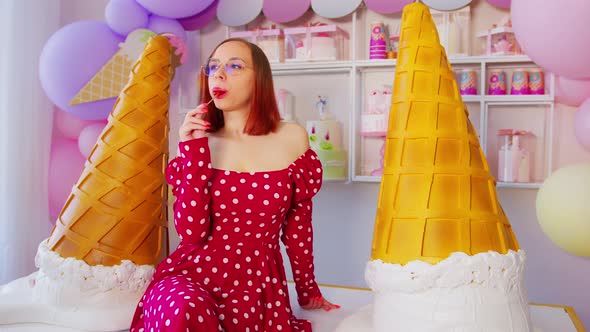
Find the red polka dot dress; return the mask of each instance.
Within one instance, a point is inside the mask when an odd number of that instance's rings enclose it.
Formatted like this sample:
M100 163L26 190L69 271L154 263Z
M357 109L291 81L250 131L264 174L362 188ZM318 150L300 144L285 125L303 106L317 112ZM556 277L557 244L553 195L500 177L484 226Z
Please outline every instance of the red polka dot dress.
M152 281L138 304L131 327L131 332L168 331L241 331L311 331L311 322L296 319L291 311L284 267L279 246L279 237L284 244L292 266L299 304L303 305L321 294L315 280L312 247L313 237L311 221L312 211L312 198L321 187L322 169L318 157L309 149L289 166L281 170L252 173L212 169L207 137L179 143L181 155L169 163L166 170L167 181L173 186L175 223L181 242L177 249L165 260L158 265Z

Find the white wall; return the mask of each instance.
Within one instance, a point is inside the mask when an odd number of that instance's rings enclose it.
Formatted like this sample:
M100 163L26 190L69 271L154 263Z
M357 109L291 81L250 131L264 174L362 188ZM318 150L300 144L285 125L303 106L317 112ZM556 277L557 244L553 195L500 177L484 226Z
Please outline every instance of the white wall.
M363 276L365 265L369 257L378 190L378 184L356 183L352 184L326 183L315 200L314 215L316 263L318 281L324 283L366 287ZM590 302L588 294L590 287L590 259L571 255L558 248L542 233L535 216L535 199L537 190L529 189L499 189L500 200L510 220L521 245L528 255L528 265L526 273L526 281L530 301L535 302L570 305L574 307L586 326L590 328ZM576 143L572 128L574 109L565 107L558 107L557 114L555 157L557 167L577 162L590 160L590 153L584 150ZM62 15L62 24L83 19L102 19L106 0L97 1L61 0L63 8ZM473 29L479 31L500 20L505 12L491 6L482 0L476 0L473 9L474 20ZM201 59L206 58L211 49L225 37L225 28L215 21L201 31ZM171 140L175 141L178 116L174 117L171 132ZM173 237L171 241L173 245L177 243L177 239Z

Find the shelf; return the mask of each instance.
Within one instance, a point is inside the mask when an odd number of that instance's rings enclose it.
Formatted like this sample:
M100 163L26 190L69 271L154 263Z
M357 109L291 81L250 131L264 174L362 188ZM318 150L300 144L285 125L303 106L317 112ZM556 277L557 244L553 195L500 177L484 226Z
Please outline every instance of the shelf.
M487 102L488 103L509 103L513 104L524 103L549 103L553 102L553 98L549 95L484 95L486 96L478 95L462 95L462 100L467 103Z
M501 182L497 182L497 188L510 188L533 189L537 189L541 187L542 183L523 183ZM354 182L381 183L381 176L354 176L352 180Z
M323 178L322 181L324 183L344 183L348 182L349 179L345 177L343 178Z
M553 98L549 95L487 95L483 97L485 102L496 103L500 103L504 102L509 103L532 103L537 102L546 103L553 102Z
M286 73L288 74L293 72L300 73L319 73L327 71L348 71L355 67L360 69L379 68L395 69L397 59L378 59L374 60L356 60L334 61L297 61L278 63L271 63L272 72L279 75ZM533 62L528 56L516 55L518 56L472 56L454 57L448 58L452 65L464 65L497 64L511 64Z
M449 57L450 65L462 65L469 64L476 65L484 63L489 63L493 64L498 63L504 64L533 62L528 56L524 55L489 56L482 55L484 56L471 56ZM352 62L355 66L361 68L384 67L395 67L396 65L397 59L376 59L374 60L358 60Z
M497 182L497 187L500 188L511 188L532 189L537 189L541 187L542 183L524 183L504 182Z
M355 182L367 182L380 183L381 181L381 177L379 176L362 176L354 175L352 181Z
M346 179L325 179L324 182L347 183L351 182L368 183L381 183L381 176L358 175L378 168L378 158L383 140L360 134L361 114L367 107L367 97L372 89L381 89L382 84L391 85L395 79L394 75L398 59L368 59L369 42L366 38L367 22L355 12L345 24L351 37L346 45L346 51L339 56L348 60L331 61L288 61L280 63L271 63L271 68L278 81L288 89L296 90L298 95L309 97L318 94L318 87L322 88L322 93L328 95L340 104L332 109L338 114L342 127L343 142L349 155L349 173ZM521 123L528 121L530 117L538 118L539 108L547 111L548 129L544 131L542 136L549 142L553 142L552 129L555 98L552 93L545 95L486 95L490 70L501 69L509 73L517 68L538 67L531 58L525 55L495 55L484 54L475 56L456 55L448 57L449 64L456 70L455 78L459 79L459 69L475 70L479 93L475 95L462 95L461 97L469 113L470 119L475 127L481 147L485 153L492 144L494 137L488 139L492 126L499 126L497 118L510 120L511 113L503 112L507 109L514 112ZM317 118L317 114L310 112L314 105L302 98L302 102L296 101L298 120L303 122ZM551 173L552 158L551 143L545 143L547 158L543 158L543 170L534 177L536 181L540 181ZM541 183L513 183L497 182L497 188L515 188L536 189L540 188ZM546 91L554 91L554 78L552 76ZM490 106L497 112L487 111ZM491 32L501 32L503 28ZM507 81L507 89L511 86Z
M303 61L301 62L296 62L274 63L271 64L271 68L274 73L279 74L282 72L293 71L300 72L304 71L315 72L320 72L328 70L332 71L336 70L345 71L349 71L352 67L352 61L319 61L315 62L311 61Z
M463 102L470 103L475 103L480 102L483 100L481 95L461 95Z

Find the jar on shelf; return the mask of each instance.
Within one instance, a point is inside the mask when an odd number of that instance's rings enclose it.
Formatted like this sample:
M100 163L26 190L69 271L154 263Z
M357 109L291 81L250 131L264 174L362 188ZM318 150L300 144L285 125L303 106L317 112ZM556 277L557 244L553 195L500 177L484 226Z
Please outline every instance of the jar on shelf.
M369 51L369 59L385 59L387 55L387 42L385 30L385 26L383 22L373 22L371 25L371 29Z
M529 70L529 77L528 81L529 87L529 93L533 95L541 95L545 94L544 77L544 73L541 69L538 68Z
M492 70L490 74L488 94L493 95L505 95L507 91L506 86L506 74L504 70L499 69L495 70Z
M459 71L460 79L460 91L461 95L477 95L477 78L476 71L472 69L463 69Z
M529 95L529 72L525 69L515 69L512 75L511 88L510 94L514 95Z

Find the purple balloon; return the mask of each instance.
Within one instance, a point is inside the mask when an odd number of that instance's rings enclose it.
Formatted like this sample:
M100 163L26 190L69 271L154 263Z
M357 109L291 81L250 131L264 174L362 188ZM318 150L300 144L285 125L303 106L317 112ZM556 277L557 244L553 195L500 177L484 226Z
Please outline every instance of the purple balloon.
M586 150L590 151L590 98L583 103L576 112L574 119L575 135L578 141Z
M149 20L148 24L147 29L152 31L156 33L171 33L183 40L186 40L186 33L184 29L180 23L176 20L158 16L156 15L152 15Z
M68 105L71 100L85 85L119 49L118 44L123 41L122 37L114 33L104 22L92 21L80 21L65 26L53 34L45 44L40 56L39 73L42 86L49 99L61 109L85 120L106 119L114 104L116 98L112 98L93 102L70 106Z
M209 7L214 0L165 0L167 1L159 0L137 0L137 2L153 14L164 17L171 18L180 18L194 16Z
M185 18L178 19L178 22L182 25L185 30L192 31L198 30L205 26L215 17L217 8L219 1L215 0L212 4L203 11L193 16Z
M105 9L105 18L107 23L113 31L125 36L132 31L141 28L145 28L148 23L149 13L134 0L110 0Z
M402 11L403 7L408 4L414 2L413 0L365 0L364 2L368 8L374 11L379 13L384 14L396 13Z
M511 0L488 0L489 3L493 5L501 8L510 9L511 4Z
M265 16L272 21L281 23L288 22L295 20L300 17L309 9L312 0L292 0L288 1L280 0L265 0L262 9Z

